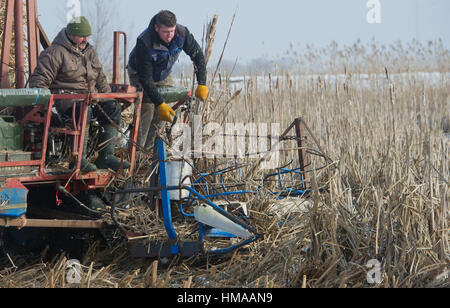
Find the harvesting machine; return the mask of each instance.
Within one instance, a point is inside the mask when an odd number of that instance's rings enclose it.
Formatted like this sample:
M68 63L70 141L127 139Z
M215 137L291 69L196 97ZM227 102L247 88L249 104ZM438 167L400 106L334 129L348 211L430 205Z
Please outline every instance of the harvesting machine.
M124 47L126 55L126 33L114 32L114 48L113 75L111 87L113 93L53 94L47 89L31 89L26 87L26 67L29 76L36 67L41 48L49 47L50 43L38 20L36 0L6 0L1 48L0 85L0 254L14 255L41 249L50 243L58 249L76 253L84 243L99 236L106 237L119 233L126 242L131 233L114 218L115 205L111 203L116 192L104 194L121 173L132 177L135 171L137 143L142 93L127 84L125 75L123 84L119 83L119 58L120 36L124 35ZM131 251L135 257L181 256L188 257L206 252L203 244L208 235L225 238L234 237L244 238L242 242L215 252L224 253L256 240L261 235L241 218L237 217L198 192L191 186L168 187L165 145L160 139L158 145L159 178L153 187L134 191L158 192L162 201L164 226L167 232L167 240L153 243L132 240ZM122 159L131 162L131 169L115 171L101 170L84 174L80 171L84 136L89 133L88 153L95 155L96 141L96 131L103 129L94 123L86 123L88 108L100 100L117 100L122 104L123 110L133 106L133 116L127 136L126 149L121 152ZM190 243L179 238L173 226L169 192L185 188L195 198L202 201L192 218L199 220L199 236ZM63 100L82 103L79 120L75 116L67 118L57 112L54 106ZM96 192L111 209L111 222L100 219L100 213L89 205L89 195ZM177 101L185 102L191 94L186 89L182 97L175 95ZM223 227L229 231L214 229L214 225ZM118 194L128 194L133 191L121 190ZM26 7L26 21L22 18ZM26 49L24 42L26 28Z

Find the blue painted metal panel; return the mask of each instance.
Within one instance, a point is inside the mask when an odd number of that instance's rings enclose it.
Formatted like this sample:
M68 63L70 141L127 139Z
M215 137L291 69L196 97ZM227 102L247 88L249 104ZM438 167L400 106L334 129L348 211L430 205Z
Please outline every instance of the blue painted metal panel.
M0 215L1 217L5 217L18 218L26 214L27 212L27 210L25 209L12 209L10 210L0 211Z
M2 187L0 190L0 216L17 218L26 214L27 204L27 196L28 190L25 188L6 188Z

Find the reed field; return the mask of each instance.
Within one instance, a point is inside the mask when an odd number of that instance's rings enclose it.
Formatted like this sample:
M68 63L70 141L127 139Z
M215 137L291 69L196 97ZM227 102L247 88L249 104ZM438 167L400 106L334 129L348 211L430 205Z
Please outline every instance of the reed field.
M308 184L313 193L301 198L291 198L281 201L269 193L272 187L245 197L253 223L265 236L242 251L222 260L134 260L128 257L126 248L122 245L111 251L101 251L95 244L82 262L82 284L71 285L66 282L66 255L61 255L48 262L38 261L30 265L13 258L5 261L0 270L0 287L29 287L140 288L144 287L187 288L449 288L450 246L449 240L450 122L450 55L440 42L432 42L424 47L417 42L405 47L399 43L389 46L366 45L359 43L349 47L330 46L325 50L310 48L304 53L297 54L293 48L287 52L293 60L291 68L287 70L275 64L267 70L243 74L237 79L228 71L210 67L211 92L209 100L199 106L198 114L203 115L203 123L279 123L282 131L300 116L310 129L329 161L313 155L308 155ZM232 183L245 183L245 188L254 189L271 170L258 169L258 160L246 158L239 160L218 158L226 167L240 162L247 165L226 179ZM145 206L136 203L129 213L136 213L136 218L124 217L141 231L150 233L162 229L162 220L158 216L148 212L144 215L138 210ZM280 167L290 162L297 165L296 150L281 151ZM211 160L200 159L195 162L199 169L211 167ZM317 145L309 135L306 144L311 149L317 149ZM281 149L295 149L295 143L285 142ZM373 272L372 262L379 264L379 273ZM379 274L375 282L370 279L371 273ZM181 84L189 86L189 80L182 80Z

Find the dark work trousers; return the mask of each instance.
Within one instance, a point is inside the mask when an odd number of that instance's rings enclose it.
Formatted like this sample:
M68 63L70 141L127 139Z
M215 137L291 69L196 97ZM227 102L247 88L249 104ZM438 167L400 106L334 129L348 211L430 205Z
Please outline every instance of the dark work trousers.
M164 126L166 122L162 121L159 116L158 111L154 103L144 93L143 100L141 108L141 118L138 135L138 145L146 150L146 151L151 152L153 151L154 145L157 135L157 131L161 130ZM130 82L132 86L136 87L139 91L142 87L138 80L136 72L130 68L128 68L130 78ZM162 81L154 83L159 87L173 86L173 80L170 75L168 78Z

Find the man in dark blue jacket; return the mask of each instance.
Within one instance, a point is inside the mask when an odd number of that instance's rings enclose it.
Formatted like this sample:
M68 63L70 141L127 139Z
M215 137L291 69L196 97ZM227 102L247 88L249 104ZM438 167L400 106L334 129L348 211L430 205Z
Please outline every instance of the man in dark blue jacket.
M157 86L167 86L172 85L171 74L173 66L183 50L192 60L196 73L198 85L195 95L203 101L207 99L209 91L206 85L207 74L204 54L196 40L186 27L178 24L176 17L171 11L162 11L153 17L148 28L138 37L136 46L130 54L128 69L131 85L143 90L144 94L138 140L139 145L149 151L153 149L156 133L155 127L161 127L165 121L172 123L175 113L173 109L164 102L157 90Z

